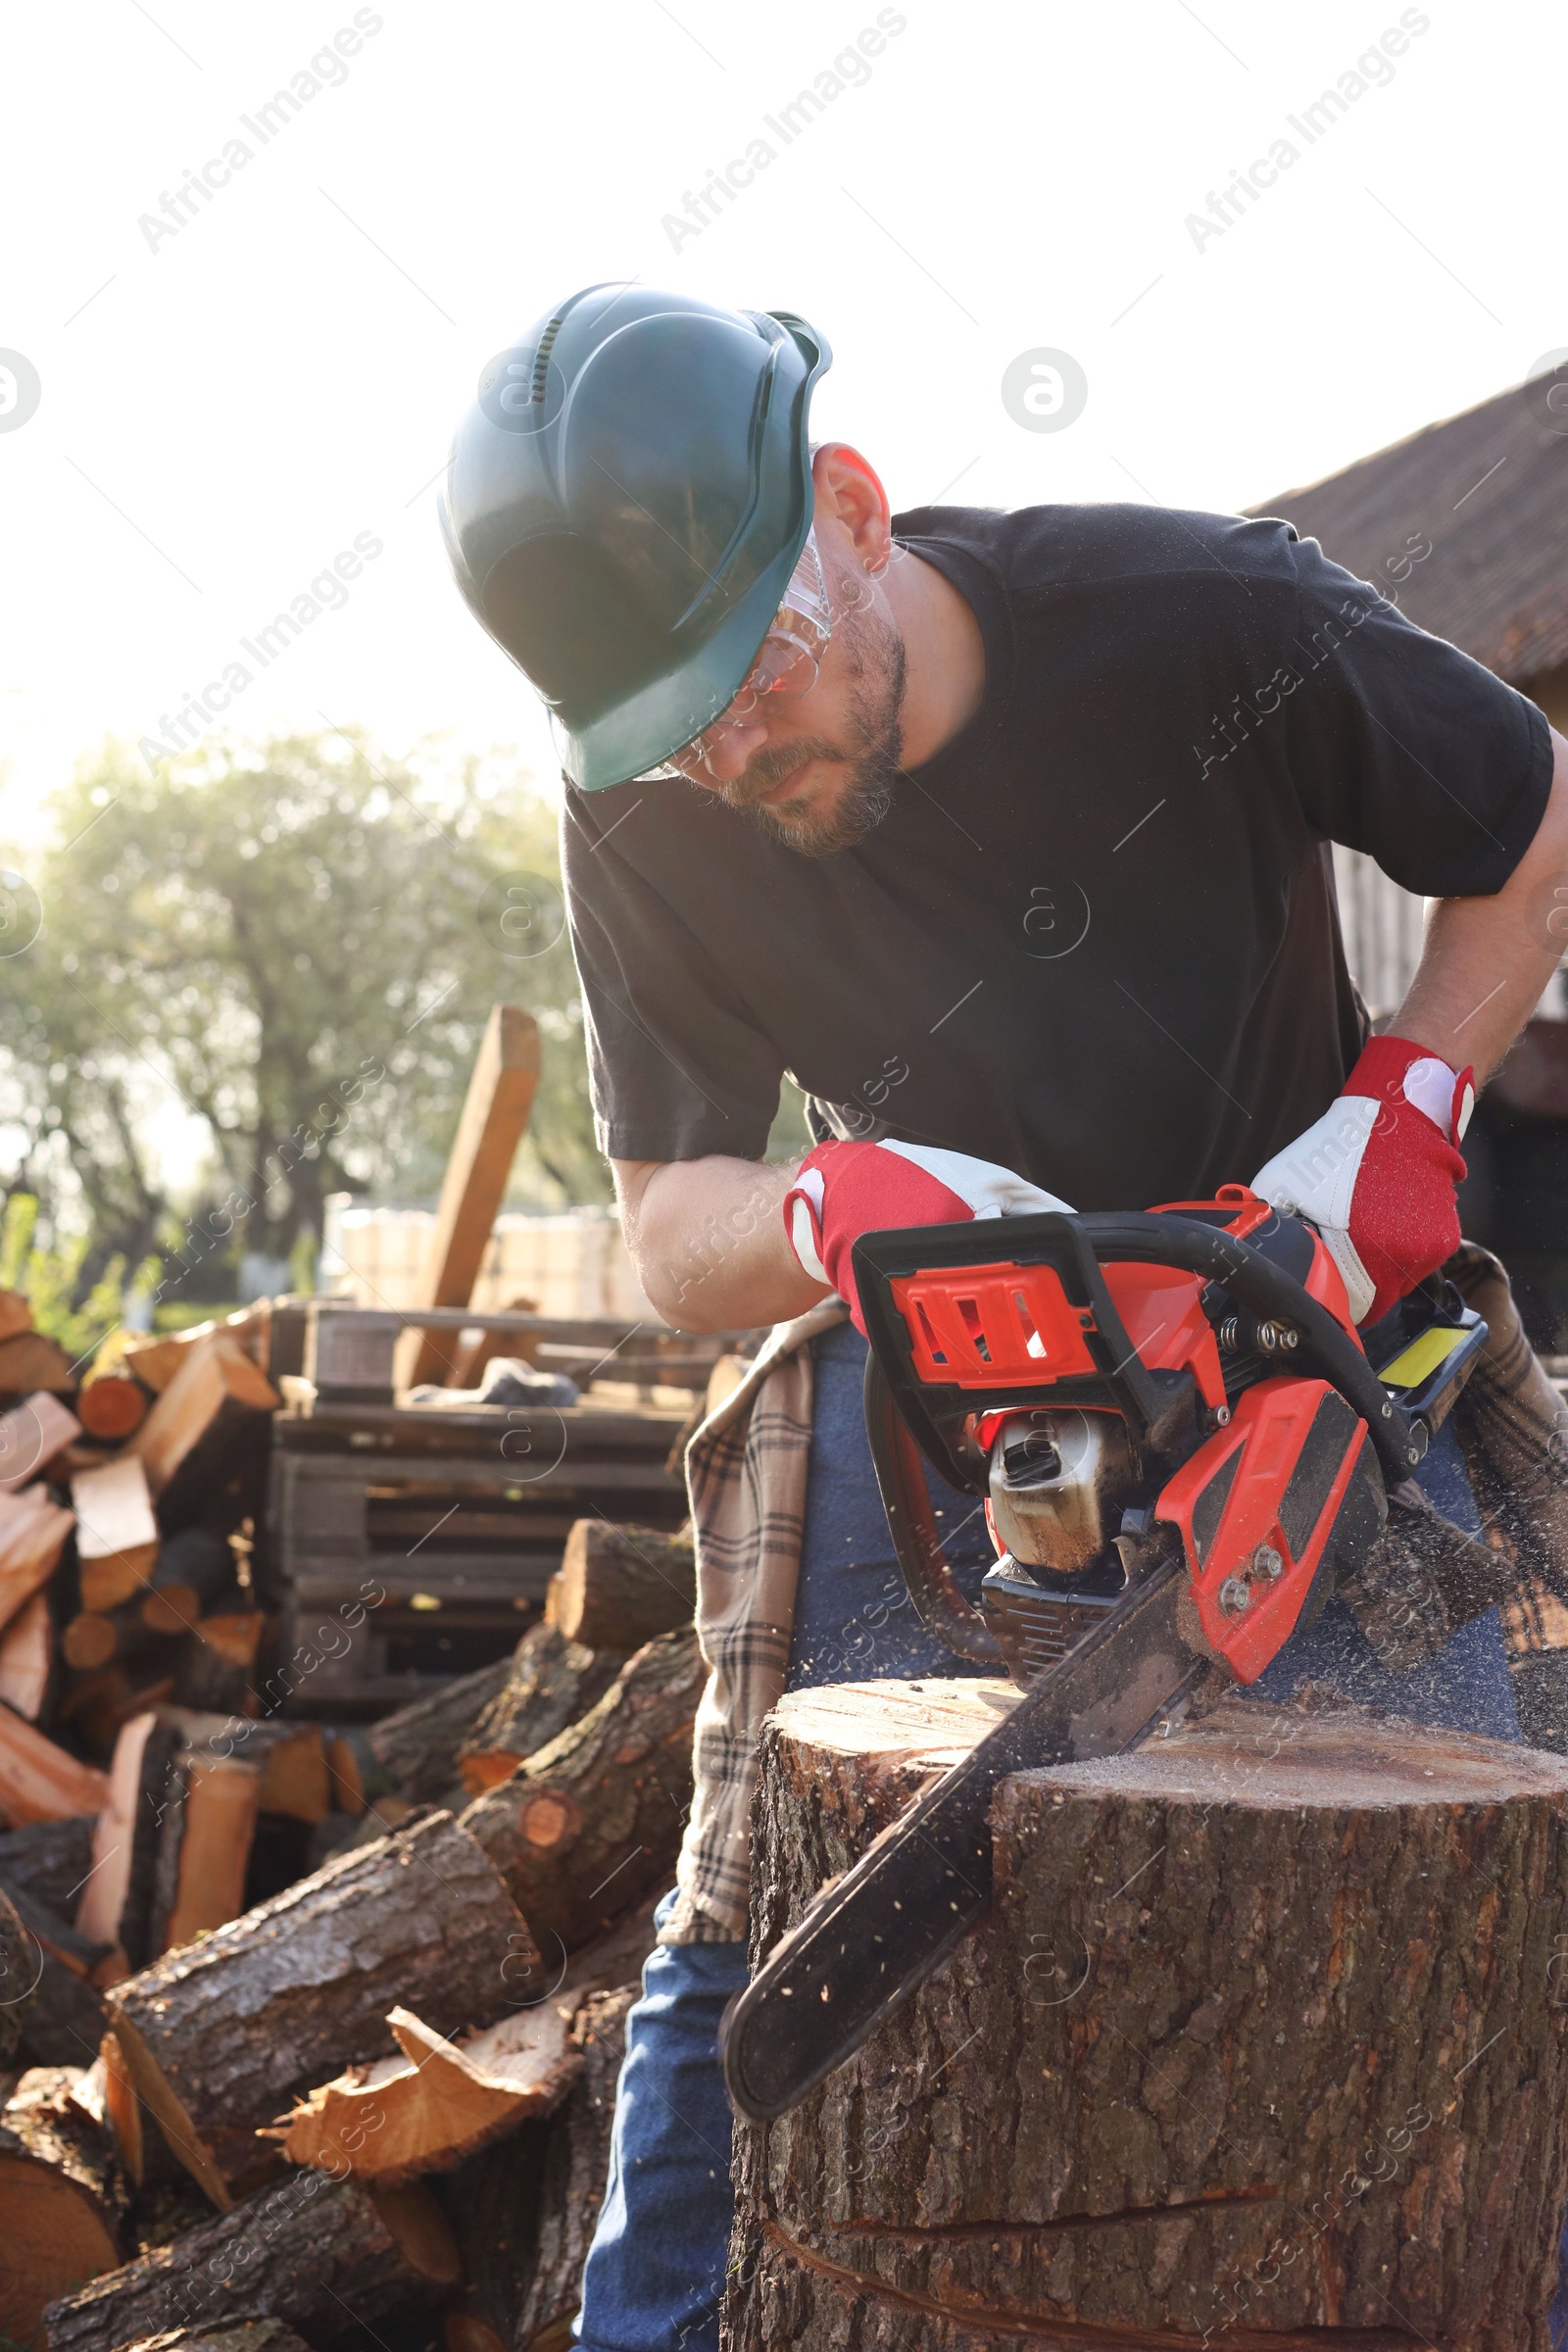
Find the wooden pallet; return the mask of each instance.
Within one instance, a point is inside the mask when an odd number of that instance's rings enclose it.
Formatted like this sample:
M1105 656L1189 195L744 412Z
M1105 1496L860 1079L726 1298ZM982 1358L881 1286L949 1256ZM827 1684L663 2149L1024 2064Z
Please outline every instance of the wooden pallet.
M672 1529L686 1516L684 1482L665 1462L686 1419L679 1410L612 1411L588 1404L561 1411L498 1407L456 1410L317 1403L309 1414L284 1412L274 1420L265 1578L284 1616L283 1660L317 1656L284 1700L290 1713L342 1718L375 1713L505 1653L536 1617L573 1521L588 1516Z

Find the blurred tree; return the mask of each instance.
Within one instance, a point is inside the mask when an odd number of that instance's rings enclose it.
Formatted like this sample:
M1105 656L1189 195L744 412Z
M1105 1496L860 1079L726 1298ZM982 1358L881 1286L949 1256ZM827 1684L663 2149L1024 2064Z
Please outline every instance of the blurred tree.
M23 943L0 955L0 1118L21 1140L10 1184L38 1190L62 1155L78 1181L93 1232L77 1277L83 1297L116 1253L131 1266L171 1240L171 1191L159 1178L158 1121L193 1113L212 1139L205 1194L175 1254L188 1267L246 1249L286 1259L305 1236L318 1237L328 1191L372 1189L416 1198L436 1191L480 1030L494 1001L526 1004L545 1035L544 1076L512 1196L538 1207L609 1198L608 1170L593 1145L577 991L559 886L553 809L529 784L485 762L402 764L340 733L197 752L152 775L129 749L111 748L55 798L55 845L36 868L35 938L24 899L0 911L0 933Z

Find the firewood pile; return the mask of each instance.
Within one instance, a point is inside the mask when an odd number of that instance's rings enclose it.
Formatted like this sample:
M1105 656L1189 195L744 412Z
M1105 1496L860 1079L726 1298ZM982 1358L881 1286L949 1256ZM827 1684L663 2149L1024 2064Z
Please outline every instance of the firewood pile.
M604 2183L615 2073L658 1895L669 1885L691 1791L691 1729L704 1673L691 1630L696 1577L689 1531L591 1516L532 1535L560 1563L503 1626L501 1654L466 1674L419 1674L412 1702L327 1715L274 1667L292 1620L268 1586L270 1448L283 1407L290 1310L267 1302L196 1332L124 1346L81 1377L11 1294L0 1297L0 2333L16 2344L95 2352L156 2341L169 2352L368 2351L514 2352L564 2341ZM649 1405L662 1461L702 1408L707 1360L685 1375L689 1412ZM333 1614L350 1645L376 1601L366 1594Z

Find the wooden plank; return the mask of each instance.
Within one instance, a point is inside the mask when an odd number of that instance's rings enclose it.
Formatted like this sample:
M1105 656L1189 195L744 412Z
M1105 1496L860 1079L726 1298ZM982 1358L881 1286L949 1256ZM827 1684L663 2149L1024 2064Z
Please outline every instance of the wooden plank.
M539 1077L539 1038L534 1017L520 1007L498 1004L493 1008L482 1039L444 1179L435 1224L416 1298L416 1305L462 1307L470 1299L516 1150L526 1127ZM399 1345L395 1378L399 1388L448 1378L458 1351L431 1333L408 1332Z
M95 1611L109 1610L131 1596L145 1582L158 1555L159 1532L153 1512L145 1465L134 1453L124 1454L97 1469L75 1473L71 1483L76 1521L83 1608Z
M41 1389L0 1416L0 1493L14 1494L70 1444L81 1435L81 1424L57 1396Z

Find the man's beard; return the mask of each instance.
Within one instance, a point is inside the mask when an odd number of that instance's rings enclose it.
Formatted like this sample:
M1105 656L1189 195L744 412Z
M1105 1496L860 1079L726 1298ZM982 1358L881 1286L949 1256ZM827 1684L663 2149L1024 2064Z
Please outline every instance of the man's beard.
M757 754L741 776L719 790L726 805L745 811L785 846L807 857L821 857L855 845L880 824L889 812L902 759L901 713L906 692L906 652L902 636L882 616L862 610L845 612L836 632L848 658L849 693L846 742L810 737ZM828 810L769 805L760 797L813 760L831 762L848 769L846 786Z

